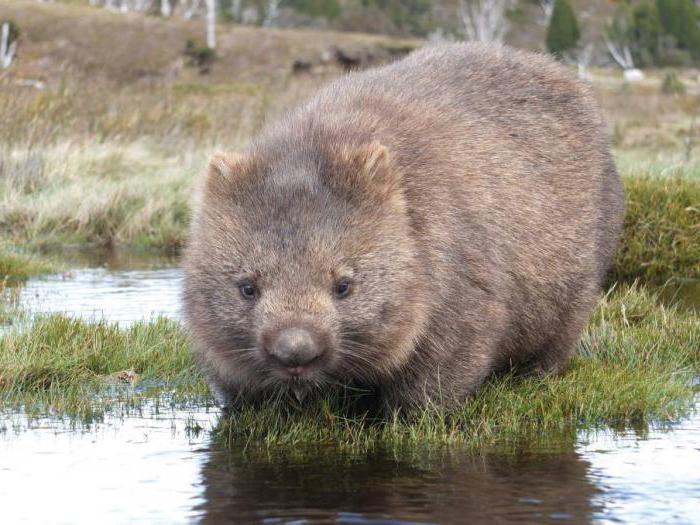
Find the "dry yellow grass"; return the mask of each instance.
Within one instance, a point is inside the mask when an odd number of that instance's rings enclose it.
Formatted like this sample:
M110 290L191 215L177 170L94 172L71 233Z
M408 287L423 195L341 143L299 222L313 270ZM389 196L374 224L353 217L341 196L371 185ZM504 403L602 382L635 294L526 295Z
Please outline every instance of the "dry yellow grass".
M8 154L12 179L0 183L0 226L7 237L19 244L49 245L58 243L135 244L148 244L174 248L181 244L189 216L188 196L191 182L205 159L203 154L190 149L176 154L161 151L155 146L133 141L127 145L103 144L78 147L69 143L61 143L38 150L12 150ZM28 169L28 165L38 165L34 190L26 191L16 174L36 173Z

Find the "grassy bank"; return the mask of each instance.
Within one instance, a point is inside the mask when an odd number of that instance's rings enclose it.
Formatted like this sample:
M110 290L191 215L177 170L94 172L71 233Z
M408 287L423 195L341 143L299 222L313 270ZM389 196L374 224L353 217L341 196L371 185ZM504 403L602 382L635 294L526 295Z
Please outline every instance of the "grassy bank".
M615 280L628 282L636 279L659 284L674 278L700 279L700 169L668 169L660 173L658 168L642 167L634 168L623 178L626 194L626 215L623 234L613 276Z
M656 297L635 286L622 286L611 291L599 304L568 372L558 377L516 379L510 376L494 378L472 401L453 413L430 408L416 421L409 424L397 419L380 424L344 417L333 400L327 399L300 409L286 405L244 410L223 421L218 430L219 438L232 443L252 443L265 446L295 446L306 443L326 443L355 449L378 445L398 445L467 443L476 446L521 440L532 436L603 425L632 425L673 418L688 409L694 390L690 380L700 372L700 321L696 315L660 305ZM125 330L106 323L91 324L58 316L38 318L30 329L14 329L0 337L0 391L5 403L25 405L38 412L49 408L60 413L91 416L128 396L149 396L167 390L209 398L204 384L190 357L184 333L178 324L164 320L137 324Z
M64 144L45 148L40 151L15 150L8 152L8 175L0 180L0 228L5 238L16 244L37 247L48 247L64 244L91 244L108 247L120 244L168 249L179 247L183 242L189 218L189 204L190 186L197 172L205 161L204 155L188 152L174 154L141 144L132 144L123 147L115 144L85 148Z

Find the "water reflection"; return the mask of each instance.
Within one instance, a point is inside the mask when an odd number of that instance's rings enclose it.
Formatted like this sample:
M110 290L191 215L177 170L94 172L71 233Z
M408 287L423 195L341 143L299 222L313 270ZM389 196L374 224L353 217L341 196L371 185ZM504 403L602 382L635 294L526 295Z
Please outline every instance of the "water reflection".
M671 280L659 289L661 299L667 304L672 304L677 305L681 308L692 310L700 312L700 279L685 279L683 280Z
M201 408L167 409L167 402L158 406L153 402L127 412L108 414L103 422L82 427L56 417L28 418L21 412L0 411L0 501L4 523L69 524L122 523L189 523L194 519L193 508L201 497L198 480L201 466L207 456L203 446L210 440L207 432L191 432L192 427L210 429L216 420L217 412Z
M513 454L496 451L479 454L463 450L427 449L401 453L379 452L354 456L323 448L261 454L241 449L223 450L209 432L215 426L219 411L195 406L173 408L165 401L107 415L103 421L82 427L53 416L30 420L21 412L0 411L0 498L3 515L13 522L44 523L192 523L534 523L561 521L568 523L602 523L620 521L635 523L694 522L700 514L700 449L700 416L697 412L668 431L650 430L642 437L634 433L616 434L606 431L559 440L545 439L545 445Z
M571 522L587 522L598 508L591 500L600 491L592 484L588 475L591 465L573 450L573 444L568 445L569 450L545 451L517 455L495 454L476 456L467 452L426 452L424 456L402 459L381 453L355 458L329 453L310 457L303 461L275 456L266 461L246 459L242 454L213 451L203 469L204 498L200 508L205 523L222 523L234 516L244 521L264 520L268 523L296 521L307 523L470 523L542 521L559 518Z
M90 247L90 248L67 249L56 251L51 251L46 254L59 260L63 267L73 269L92 269L101 268L111 271L134 270L150 270L176 266L180 259L175 253L156 250L147 250L103 248Z
M634 432L613 433L609 431L601 432L589 439L582 435L576 447L578 453L593 465L589 477L604 490L594 498L594 502L603 508L598 517L621 518L630 523L657 523L661 522L696 523L700 520L700 423L700 401L692 418L675 425L666 431L646 431L643 438Z

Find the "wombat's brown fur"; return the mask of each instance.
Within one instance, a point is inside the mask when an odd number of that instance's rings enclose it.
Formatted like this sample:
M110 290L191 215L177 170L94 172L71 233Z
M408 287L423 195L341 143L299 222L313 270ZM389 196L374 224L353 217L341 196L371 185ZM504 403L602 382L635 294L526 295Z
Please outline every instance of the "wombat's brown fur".
M563 369L591 312L614 253L621 224L623 196L593 97L563 68L545 56L476 44L449 44L421 49L396 64L339 78L277 124L268 127L243 155L224 154L214 157L204 179L186 257L185 310L198 358L215 388L230 402L347 384L373 391L384 408L411 408L430 400L444 404L465 399L495 370L521 363L544 373Z

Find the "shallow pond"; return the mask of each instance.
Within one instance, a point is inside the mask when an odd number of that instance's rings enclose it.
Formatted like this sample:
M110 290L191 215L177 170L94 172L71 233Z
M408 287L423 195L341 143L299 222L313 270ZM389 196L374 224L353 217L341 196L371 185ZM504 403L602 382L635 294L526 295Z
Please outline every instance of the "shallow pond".
M12 516L12 523L183 523L187 522L234 523L411 523L570 522L691 523L700 520L700 416L694 416L663 431L651 431L642 437L632 432L581 434L572 442L556 442L547 447L517 454L492 452L477 456L457 450L417 451L407 456L379 453L358 456L319 452L311 458L246 456L242 451L225 451L215 445L210 432L217 418L216 411L193 408L165 408L146 405L136 412L109 416L99 423L80 428L54 418L30 420L21 413L4 413L0 426L0 499L4 516Z
M172 406L166 402L109 414L101 421L84 426L56 417L29 418L22 412L0 409L0 498L2 514L14 522L45 523L181 523L185 522L340 523L469 523L492 522L700 522L700 413L663 429L618 433L611 431L581 434L516 453L495 450L478 455L457 449L413 451L410 455L381 452L356 456L320 450L311 455L248 455L242 450L223 450L211 436L219 411L198 406ZM161 314L179 319L181 276L172 259L121 255L76 256L70 272L30 280L16 290L21 307L33 312L62 312L88 319L104 318L124 324ZM696 308L700 296L697 283L663 291L668 299L679 298L685 307Z

